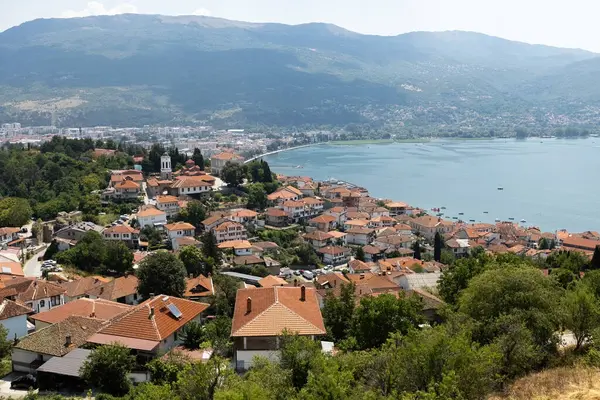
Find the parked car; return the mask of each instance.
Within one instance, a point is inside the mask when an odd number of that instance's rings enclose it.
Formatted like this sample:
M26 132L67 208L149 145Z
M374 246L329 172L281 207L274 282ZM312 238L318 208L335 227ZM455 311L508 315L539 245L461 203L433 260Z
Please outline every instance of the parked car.
M120 218L121 220L125 221L129 220L129 216L127 215L121 215Z
M301 275L301 271L297 270L294 270L293 274L297 276L300 276Z
M36 378L31 374L27 374L29 375L22 376L17 378L11 382L11 384L10 388L14 390L28 390L31 388L35 389L36 387L37 389L37 382Z
M302 274L305 279L310 280L314 279L314 274L310 271L304 271L303 274Z

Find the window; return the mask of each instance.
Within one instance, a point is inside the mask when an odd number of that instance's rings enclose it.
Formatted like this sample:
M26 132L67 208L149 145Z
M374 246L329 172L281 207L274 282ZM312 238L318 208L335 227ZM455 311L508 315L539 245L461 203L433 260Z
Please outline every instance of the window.
M40 300L40 304L39 302L40 307L45 307L45 300Z

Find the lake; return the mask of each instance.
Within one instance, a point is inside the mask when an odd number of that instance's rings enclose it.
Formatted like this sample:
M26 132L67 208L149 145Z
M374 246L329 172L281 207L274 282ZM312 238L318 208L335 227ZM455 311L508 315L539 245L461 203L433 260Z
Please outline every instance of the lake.
M290 175L309 176L319 181L334 178L366 187L373 197L392 199L429 210L435 207L446 207L445 218L459 217L466 221L493 222L497 218L504 220L514 218L517 222L525 218L527 226L537 226L546 231L565 229L576 232L600 229L600 213L598 209L600 186L596 187L600 171L600 138L593 138L572 140L532 138L524 141L512 139L478 140L438 140L425 143L365 144L357 145L320 145L282 152L265 157L274 172Z

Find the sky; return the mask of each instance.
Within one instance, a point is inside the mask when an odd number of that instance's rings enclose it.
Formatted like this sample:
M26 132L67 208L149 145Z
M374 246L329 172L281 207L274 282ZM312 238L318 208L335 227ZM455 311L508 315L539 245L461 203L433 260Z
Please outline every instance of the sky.
M36 18L69 18L96 15L128 13L177 15L204 15L253 22L277 22L291 24L314 22L328 22L359 33L386 35L394 35L414 31L434 31L457 30L473 31L530 43L585 49L600 52L600 25L597 21L600 10L600 1L596 0L365 0L97 0L0 0L0 31Z

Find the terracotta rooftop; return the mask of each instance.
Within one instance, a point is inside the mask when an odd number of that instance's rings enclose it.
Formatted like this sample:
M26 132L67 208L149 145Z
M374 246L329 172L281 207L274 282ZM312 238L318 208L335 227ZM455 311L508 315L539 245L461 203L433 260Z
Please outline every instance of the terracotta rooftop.
M229 241L226 241L219 244L218 247L221 249L248 249L252 247L252 245L249 241L245 240L233 240Z
M165 227L168 231L176 231L181 230L185 231L188 230L195 231L196 228L191 224L184 222L177 222L170 224L166 224Z
M166 215L165 212L161 211L154 207L149 207L137 213L137 217L146 217L153 216Z
M19 316L24 315L30 314L34 312L31 308L25 306L8 299L3 299L0 304L0 321ZM10 337L6 339L11 339Z
M214 230L218 232L222 231L226 231L230 228L235 228L240 227L244 228L242 227L244 226L239 223L232 221L225 221L214 228Z
M316 278L317 284L323 287L327 287L332 288L339 286L338 285L350 283L350 281L340 272L336 271L326 274L322 275L318 275Z
M243 289L238 290L237 294L233 319L231 336L236 337L269 336L279 336L285 331L302 335L322 335L326 333L315 289L311 288L273 286L269 288ZM305 297L301 299L301 292L304 291Z
M30 302L35 300L39 300L61 295L65 293L65 289L60 286L60 285L46 281L28 278L18 278L3 282L5 287L0 290L0 297L15 297L17 301L24 303Z
M276 243L272 242L264 241L262 242L257 242L253 243L253 246L257 247L263 250L274 249L279 248L279 247Z
M212 186L209 179L204 176L197 176L192 177L178 177L171 185L172 188L182 188L203 187L208 187Z
M312 232L304 234L304 239L309 240L321 241L325 241L334 238L331 234L317 230Z
M47 311L36 314L30 318L50 324L61 322L71 316L76 316L92 318L103 320L110 320L130 310L132 306L101 299L97 299L81 298L51 309Z
M106 282L96 277L85 277L69 282L62 283L59 285L66 290L66 296L71 297L76 297L83 296L87 292L93 288L99 286L103 285L108 282Z
M0 274L3 275L10 275L19 277L23 277L24 275L23 269L21 265L22 264L18 262L4 261L0 261Z
M211 296L215 294L214 288L213 281L211 277L206 277L202 275L194 278L190 278L186 279L186 290L184 294L184 298L193 298Z
M0 236L2 236L14 234L20 232L20 228L7 227L4 227L0 228Z
M138 278L133 275L128 275L128 276L116 278L116 279L103 285L98 286L91 289L86 292L87 295L96 297L107 300L112 300L114 301L120 298L137 293Z
M174 196L168 195L160 195L156 197L156 202L160 204L173 203L178 203L178 198Z
M242 256L239 256L235 257L233 261L235 265L247 265L260 264L264 264L264 260L261 258L257 256L253 255L246 255Z
M268 276L261 279L258 282L259 285L264 288L276 286L284 286L288 285L288 282L283 279L276 276L270 275L268 275Z
M237 154L229 152L221 152L223 153L219 153L212 156L211 159L215 159L227 161L238 160L243 160L245 159L241 156Z
M139 233L139 230L135 229L130 226L126 224L121 224L123 225L117 225L107 228L102 232L105 234L132 234Z
M140 185L135 182L131 180L123 180L115 185L116 188L119 189L139 189L140 187Z
M231 215L232 217L245 218L252 218L257 217L258 213L254 211L246 209L239 209L241 210L234 211Z
M349 254L351 252L349 248L336 246L327 246L317 250L318 253L325 254L331 254L331 255L343 253L345 254Z
M320 224L323 223L331 223L336 221L336 218L330 215L328 215L324 214L313 218L308 221L310 223Z
M356 259L351 261L348 264L349 267L356 272L369 272L371 271L371 267L363 261L357 260Z

